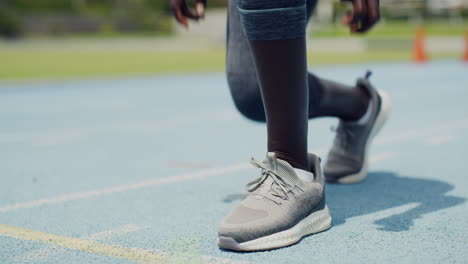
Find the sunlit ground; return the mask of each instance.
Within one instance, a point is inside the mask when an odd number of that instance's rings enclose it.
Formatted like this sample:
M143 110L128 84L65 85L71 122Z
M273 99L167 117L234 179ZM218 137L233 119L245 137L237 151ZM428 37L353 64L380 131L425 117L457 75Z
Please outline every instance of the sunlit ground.
M303 238L297 245L272 251L241 254L220 250L217 245L217 229L221 221L243 196L245 184L259 176L261 172L247 163L250 157L261 159L265 156L266 129L264 124L247 121L236 111L223 73L193 74L123 78L98 78L90 80L0 82L0 176L0 263L17 264L30 263L107 264L158 263L222 264L399 263L465 263L468 258L467 243L468 183L466 158L468 154L468 110L466 106L468 95L468 64L447 60L418 65L411 63L371 63L315 68L314 72L321 77L351 84L368 69L373 69L372 84L390 94L393 107L389 121L371 146L369 175L363 183L351 185L326 185L326 200L333 219L333 226L329 231ZM335 134L330 129L338 120L330 118L310 120L308 150L325 159ZM104 58L124 64L125 55L116 60L110 56L87 59L99 62ZM159 65L155 57L140 55L140 59ZM86 58L78 57L82 65L92 65ZM113 64L108 61L99 67Z

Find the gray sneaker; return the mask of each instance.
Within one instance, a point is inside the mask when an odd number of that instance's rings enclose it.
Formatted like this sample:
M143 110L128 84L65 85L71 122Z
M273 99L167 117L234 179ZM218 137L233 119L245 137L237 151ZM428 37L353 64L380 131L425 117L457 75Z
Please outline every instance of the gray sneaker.
M377 134L383 126L387 119L391 108L390 98L384 91L375 89L369 82L368 78L370 74L369 72L366 77L358 79L357 85L367 90L371 96L370 100L371 104L368 121L364 124L360 124L356 122L348 122L340 121L336 132L336 136L324 167L324 174L327 182L340 183L347 184L360 182L366 178L368 170L368 152L371 141Z
M325 204L324 179L320 166L320 159L313 154L309 154L309 160L313 177L305 178L297 173L295 169L287 162L277 158L275 153L269 152L264 162L259 162L252 158L251 163L255 166L262 169L262 176L247 184L248 196L229 213L220 226L218 243L221 248L237 251L253 251L273 249L290 245L296 243L304 236L326 230L331 226L331 219L328 208Z

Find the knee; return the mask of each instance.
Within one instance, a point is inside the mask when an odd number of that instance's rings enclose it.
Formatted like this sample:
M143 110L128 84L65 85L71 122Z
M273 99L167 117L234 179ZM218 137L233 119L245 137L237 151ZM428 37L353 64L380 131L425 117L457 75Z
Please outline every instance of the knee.
M238 0L237 5L238 9L242 10L257 11L261 12L262 11L272 12L272 8L274 12L279 9L288 9L302 6L306 5L306 0Z
M256 75L252 78L245 77L243 78L237 74L231 73L227 73L227 79L231 94L232 98L237 109L243 116L251 120L259 122L266 122L266 119L259 87L256 79Z
M287 1L281 0L238 0L238 8L244 32L249 40L263 40L286 39L297 38L305 36L305 31L307 20L307 11L306 0L291 0Z

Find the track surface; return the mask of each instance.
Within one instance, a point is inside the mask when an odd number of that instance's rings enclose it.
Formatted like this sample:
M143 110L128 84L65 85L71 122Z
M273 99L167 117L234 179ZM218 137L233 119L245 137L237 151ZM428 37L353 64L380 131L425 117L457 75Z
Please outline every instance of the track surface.
M242 197L244 184L259 174L246 162L250 156L263 159L265 141L265 126L245 120L234 110L223 74L215 74L99 80L0 83L0 235L0 263L284 263L466 263L468 256L468 162L468 65L453 61L438 61L423 66L403 63L330 67L314 69L321 76L351 83L368 68L374 69L373 82L392 96L394 108L389 122L373 144L370 173L365 183L347 186L327 185L327 199L334 223L329 231L305 238L297 245L274 251L244 254L222 251L216 245L217 224ZM337 122L333 118L310 121L310 150L324 156L334 136L329 127Z

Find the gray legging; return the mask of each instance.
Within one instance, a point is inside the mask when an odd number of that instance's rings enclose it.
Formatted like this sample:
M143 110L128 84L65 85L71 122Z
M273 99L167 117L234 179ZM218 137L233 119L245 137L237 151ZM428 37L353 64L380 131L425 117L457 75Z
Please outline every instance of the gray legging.
M269 40L301 38L305 36L305 31L308 19L316 3L316 0L237 0L237 8L240 15L240 19L245 33L249 40Z
M227 43L226 70L228 83L235 105L241 114L250 119L256 121L265 122L266 120L258 79L254 62L247 38L244 33L239 14L238 5L237 1L242 0L229 0L228 12L227 35ZM309 72L308 76L309 98L309 118L328 116L338 117L344 120L353 120L360 115L359 109L365 108L367 102L363 101L361 94L358 89L319 78ZM307 0L307 20L310 18L316 5L317 0Z

